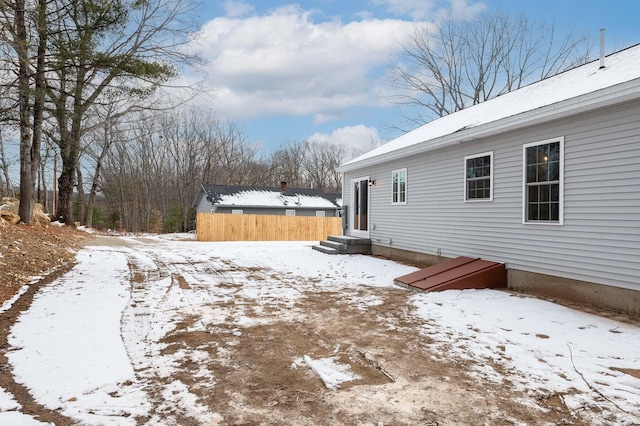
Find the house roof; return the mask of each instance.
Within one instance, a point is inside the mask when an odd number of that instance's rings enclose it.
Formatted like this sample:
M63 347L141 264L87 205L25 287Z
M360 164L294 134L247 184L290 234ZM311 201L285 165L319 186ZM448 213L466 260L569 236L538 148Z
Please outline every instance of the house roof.
M266 208L309 209L336 209L341 207L342 203L341 194L331 194L315 189L287 188L286 192L282 192L280 187L264 187L242 186L214 185L202 184L194 204L198 204L203 196L214 206L223 207L257 207Z
M458 143L471 142L477 138L489 136L515 129L602 107L640 98L640 44L607 56L605 60L605 68L600 68L600 60L594 61L462 110L432 121L379 147L341 165L338 170L344 172L427 151Z

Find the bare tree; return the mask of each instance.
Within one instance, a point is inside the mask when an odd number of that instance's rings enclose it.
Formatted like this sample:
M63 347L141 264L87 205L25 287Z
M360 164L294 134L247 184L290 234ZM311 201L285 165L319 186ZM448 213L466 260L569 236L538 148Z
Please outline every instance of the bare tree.
M12 185L10 176L9 171L9 163L5 153L3 136L2 135L2 129L0 129L0 167L2 170L2 176L3 180L0 180L0 194L9 195L12 189Z
M47 28L47 0L39 0L31 2L24 0L14 0L0 3L0 24L2 41L12 48L14 58L8 59L9 68L16 76L15 80L7 85L17 91L17 102L20 149L20 204L18 212L23 223L32 223L36 179L40 166L40 152L45 95L44 86L45 60L48 33Z
M392 98L398 104L411 107L411 111L419 111L414 115L404 115L410 125L419 125L479 103L586 62L589 56L590 40L588 36L570 31L565 34L559 34L555 21L549 24L530 21L524 14L514 18L498 11L494 14L483 14L471 20L456 20L450 17L437 23L420 24L415 26L402 50L399 62L391 67L392 78L400 93Z
M309 141L306 143L307 153L304 162L305 170L309 180L308 185L313 188L334 192L341 192L342 183L341 174L335 170L344 159L346 152L343 146L332 144L328 142Z
M277 184L278 182L285 181L292 187L304 187L306 183L305 170L305 158L307 154L307 143L303 142L291 141L282 145L271 154L270 161L275 181L272 184Z
M81 142L87 129L83 125L92 106L99 101L106 91L114 90L131 99L146 99L160 85L176 74L176 64L192 63L197 59L180 47L188 41L189 22L184 19L194 9L190 0L117 0L106 2L99 0L55 0L61 7L51 20L55 27L51 29L52 59L52 72L47 74L47 94L52 106L52 114L56 121L59 133L58 143L63 167L58 181L59 189L58 218L68 224L74 224L72 198L81 149Z
M48 186L49 179L46 177L49 172L55 181L55 170L48 170L48 167L51 166L51 162L56 163L57 152L57 148L50 139L49 137L45 137L43 140L41 160L40 165L39 180L37 194L37 198L38 202L42 203L45 212L51 213L53 210L53 193L51 197L49 197Z

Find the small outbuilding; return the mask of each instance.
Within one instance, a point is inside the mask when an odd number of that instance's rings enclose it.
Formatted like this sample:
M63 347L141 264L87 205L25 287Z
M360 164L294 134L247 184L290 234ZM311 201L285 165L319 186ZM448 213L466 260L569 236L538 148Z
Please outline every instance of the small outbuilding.
M266 187L216 185L201 185L194 203L197 210L196 221L196 232L198 241L274 241L278 240L307 241L322 239L341 231L342 224L341 213L341 194L331 194L315 189L288 188L284 181L279 188Z
M327 193L317 189L288 188L286 182L282 182L280 187L233 186L229 185L214 185L202 184L194 201L194 206L198 213L218 213L298 216L335 217L339 217L342 205L342 195Z

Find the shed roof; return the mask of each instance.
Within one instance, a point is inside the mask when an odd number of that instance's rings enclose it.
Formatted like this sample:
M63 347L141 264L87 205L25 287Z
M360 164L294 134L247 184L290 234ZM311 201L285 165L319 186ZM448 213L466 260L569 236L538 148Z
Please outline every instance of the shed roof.
M195 203L199 203L203 195L212 205L223 207L248 207L281 208L293 209L298 208L321 209L336 209L341 207L342 203L341 194L326 193L317 189L288 188L282 193L281 188L269 187L214 185L202 184Z
M385 144L341 165L338 170L347 171L458 143L471 142L476 138L489 136L518 128L609 105L640 98L640 44L606 56L605 67L601 69L599 60L594 61L513 91L430 122Z

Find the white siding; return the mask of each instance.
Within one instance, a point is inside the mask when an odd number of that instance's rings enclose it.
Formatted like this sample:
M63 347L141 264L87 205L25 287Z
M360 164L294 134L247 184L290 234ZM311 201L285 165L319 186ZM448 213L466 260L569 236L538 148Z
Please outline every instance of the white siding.
M451 257L463 255L504 262L511 268L640 290L640 102L633 102L604 110L572 117L490 138L470 142L344 174L346 183L354 176L369 175L377 182L371 189L371 237L374 243L391 239L390 247L414 251ZM561 136L565 137L564 188L564 225L522 224L522 145ZM494 151L493 202L464 203L464 176L460 166L464 156ZM407 167L407 205L391 205L391 171ZM344 201L350 200L349 186L345 185Z

